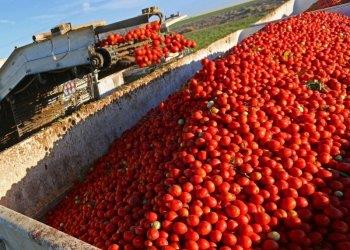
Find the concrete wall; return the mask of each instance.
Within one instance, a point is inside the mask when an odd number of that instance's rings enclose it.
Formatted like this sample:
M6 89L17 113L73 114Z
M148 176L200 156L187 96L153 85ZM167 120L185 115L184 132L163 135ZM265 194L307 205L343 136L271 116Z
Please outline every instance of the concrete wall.
M26 250L33 249L37 250L52 249L71 249L92 250L96 250L98 249L82 241L76 239L70 236L27 217L2 206L0 212L0 250Z
M312 7L310 6L318 0L307 1L301 0L295 0L294 3L292 14L295 15L300 13L306 10L310 7Z
M57 231L30 218L39 218L49 208L48 204L54 204L71 186L74 181L82 177L95 160L107 152L109 145L127 129L131 127L145 115L149 110L157 105L169 95L181 87L200 67L200 59L207 57L216 58L234 46L245 37L258 30L261 26L256 26L244 31L238 31L214 43L207 48L190 55L160 69L139 80L120 88L111 95L100 100L86 105L69 117L62 119L58 122L0 154L0 206L0 238L4 239L8 249L38 249L49 246L54 249L66 248L81 249L81 242L69 236L56 235ZM263 19L263 23L290 14L297 1L292 0ZM51 239L49 234L43 234L40 240L31 236L32 225L46 232L56 232ZM25 247L20 247L21 237ZM304 1L311 5L313 1ZM19 214L14 211L24 214L25 216Z

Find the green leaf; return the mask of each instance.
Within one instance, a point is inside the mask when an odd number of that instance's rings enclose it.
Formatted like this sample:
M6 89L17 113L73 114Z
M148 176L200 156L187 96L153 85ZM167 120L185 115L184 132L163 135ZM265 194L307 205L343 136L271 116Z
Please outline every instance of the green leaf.
M350 177L350 175L344 172L340 171L339 172L342 177Z
M307 83L307 87L312 90L320 91L325 90L325 88L324 84L320 81L316 79L312 79L314 80L309 80Z

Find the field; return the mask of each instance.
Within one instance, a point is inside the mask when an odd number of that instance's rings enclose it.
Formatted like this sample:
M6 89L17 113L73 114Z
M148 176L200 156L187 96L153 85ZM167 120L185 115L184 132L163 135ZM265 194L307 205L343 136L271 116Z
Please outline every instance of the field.
M286 1L283 0L254 0L242 4L215 11L186 19L171 26L170 29L185 35L186 37L194 40L198 43L197 50L205 47L217 40L224 37L237 30L246 28L257 21L265 15L278 7Z

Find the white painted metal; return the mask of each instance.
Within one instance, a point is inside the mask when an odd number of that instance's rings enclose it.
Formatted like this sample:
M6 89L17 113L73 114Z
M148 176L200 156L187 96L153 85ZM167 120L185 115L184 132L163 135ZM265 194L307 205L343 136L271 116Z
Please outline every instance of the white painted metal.
M97 82L97 93L99 98L103 97L111 93L115 88L120 86L124 84L124 74L125 70L122 70L101 80Z
M107 24L106 21L102 20L98 21L94 21L79 25L74 25L70 24L71 26L71 30L76 30L87 27L91 27L92 26L94 28L102 26L104 26ZM34 35L33 36L32 38L34 42L40 42L51 38L52 36L51 30L47 32L45 32Z
M301 13L306 10L310 7L312 7L310 6L318 0L295 0L294 2L293 11L293 15L297 15L297 14Z
M4 63L5 63L6 59L0 59L0 69Z
M177 17L171 18L169 19L164 22L165 26L168 27L182 20L183 20L189 16L186 15L182 15Z
M31 44L15 49L0 69L0 101L26 76L28 75L67 68L80 65L89 64L89 48L95 44L95 38L93 26L91 26L68 32L67 34L60 36L55 36L50 39L40 42Z
M346 3L348 4L345 4L329 8L324 9L324 11L329 12L337 13L345 15L350 16L350 3Z

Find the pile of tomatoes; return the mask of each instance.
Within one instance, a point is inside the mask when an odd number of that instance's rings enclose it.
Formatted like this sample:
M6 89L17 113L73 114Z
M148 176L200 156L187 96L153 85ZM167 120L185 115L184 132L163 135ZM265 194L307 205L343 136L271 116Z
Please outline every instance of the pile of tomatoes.
M184 36L177 33L172 33L164 36L160 33L161 25L157 22L153 22L143 27L138 28L130 30L123 36L119 34L111 34L96 45L99 47L103 47L116 45L120 45L125 43L136 42L140 42L150 40L150 43L140 47L136 48L133 52L135 59L136 64L140 67L146 67L151 65L160 63L163 58L167 58L169 56L169 52L175 53L180 52L187 48L196 48L196 42L186 39Z
M183 51L186 48L195 48L196 46L196 42L191 40L187 40L183 35L176 33L172 33L170 34L165 36L164 42L166 47L170 52L175 53Z
M149 39L155 39L153 40L159 39L159 34L161 27L159 23L160 22L152 22L142 27L136 28L129 31L124 35L121 35L117 33L113 34L109 34L106 38L101 40L96 46L103 47L115 45L121 44L126 42L137 41L143 41Z
M315 13L311 12L287 19L275 24L270 24L232 49L226 56L215 61L204 59L202 68L187 84L183 89L175 93L148 114L145 118L115 141L106 155L99 159L85 181L76 185L68 195L47 217L47 224L103 249L154 249L175 250L218 249L222 250L261 249L265 250L284 249L331 249L346 250L350 249L350 74L350 18L337 14Z
M315 10L327 8L335 6L341 4L349 3L350 1L348 0L319 0L311 6L309 10Z
M196 42L191 40L186 39L183 35L176 33L172 33L164 36L164 38L160 36L152 38L152 46L148 45L135 49L135 56L136 62L139 67L146 67L151 65L160 63L163 58L167 58L169 55L169 53L176 53L184 51L187 48L196 48Z

